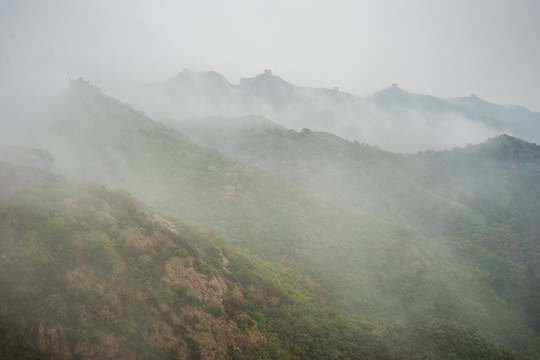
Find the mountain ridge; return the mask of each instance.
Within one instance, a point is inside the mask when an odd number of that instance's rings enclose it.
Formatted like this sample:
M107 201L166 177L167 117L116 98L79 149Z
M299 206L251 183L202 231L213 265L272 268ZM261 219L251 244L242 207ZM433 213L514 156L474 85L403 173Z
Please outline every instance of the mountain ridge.
M381 325L379 333L389 337L388 324L401 324L434 318L477 329L482 335L535 355L538 335L534 322L540 314L535 304L535 270L527 271L527 265L536 265L520 255L525 252L534 257L534 229L515 227L514 220L527 220L519 206L534 200L538 185L525 169L537 169L536 148L517 147L509 140L510 148L532 154L532 158L516 159L503 147L496 147L493 158L480 151L469 157L472 169L489 169L490 186L463 188L462 177L451 177L463 151L427 152L416 155L400 155L305 128L300 133L258 118L243 118L236 122L218 118L209 123L210 134L221 136L222 145L238 136L244 141L238 149L255 158L265 156L275 169L264 168L188 141L189 132L179 132L102 93L84 94L84 87L71 90L57 98L50 111L36 113L43 122L24 137L28 144L49 150L57 160L53 170L78 179L90 180L115 188L125 188L150 206L212 231L233 246L245 249L275 266L297 274L320 287L353 318ZM467 203L470 199L483 198L477 189L485 189L487 196L499 194L502 201ZM503 222L491 221L501 210L509 210L520 216L503 217ZM523 186L524 193L505 188L505 178Z
M480 143L497 134L506 133L534 142L540 143L540 114L521 107L492 104L477 97L472 98L442 99L432 96L407 92L395 84L365 99L333 89L299 87L273 74L270 69L261 74L240 80L239 84L231 84L221 75L212 75L212 81L206 80L211 72L182 72L183 87L169 88L171 82L133 89L120 96L158 120L177 121L187 118L211 116L237 117L247 115L263 116L284 126L298 131L304 128L332 133L352 141L356 140L396 152L414 152L431 149L440 150L463 146L469 143ZM492 111L495 105L498 111Z

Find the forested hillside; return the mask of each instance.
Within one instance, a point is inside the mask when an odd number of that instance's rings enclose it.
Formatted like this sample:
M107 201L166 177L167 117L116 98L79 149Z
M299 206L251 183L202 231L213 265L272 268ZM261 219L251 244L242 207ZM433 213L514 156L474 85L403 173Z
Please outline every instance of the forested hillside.
M83 81L74 81L70 90L35 108L33 122L25 122L28 111L12 115L28 126L16 141L21 147L45 149L56 160L50 169L82 184L57 179L45 185L30 181L28 191L14 186L2 203L5 299L2 310L7 354L31 351L34 357L50 357L53 352L97 358L126 353L130 357L163 357L163 350L181 358L383 358L511 358L517 356L505 347L530 356L540 356L540 288L537 280L539 243L535 214L538 208L539 147L504 135L481 145L448 151L401 155L305 128L298 133L257 117L200 119L172 126L158 123ZM26 323L24 302L38 308L33 326ZM48 330L57 341L54 346L43 340ZM90 339L101 346L93 354ZM73 339L71 329L83 331ZM18 333L7 330L15 323Z
M394 267L391 274L400 274L395 284L406 281L405 292L391 294L398 298L414 296L409 301L417 306L428 299L437 310L461 307L460 311L442 314L449 317L465 315L467 306L458 298L465 294L474 298L483 308L490 307L500 315L502 310L495 310L494 299L500 296L510 307L526 326L538 332L539 296L535 273L538 269L540 241L536 221L540 199L540 150L538 146L505 135L490 140L483 144L445 152L428 151L413 155L397 155L362 144L347 141L327 133L313 132L306 128L298 133L258 119L205 118L181 122L175 126L199 143L216 148L249 164L285 175L308 187L313 192L331 203L340 205L364 216L369 214L393 223L395 240L385 254L386 272L381 273L387 278L390 264ZM423 278L412 283L401 273L408 267L415 275L421 269L425 271ZM470 322L480 314L472 308L460 321ZM443 269L446 275L453 274L451 279L435 273ZM502 333L507 332L508 322L500 328ZM460 266L464 266L460 277L455 277ZM425 274L442 277L426 280ZM436 299L445 297L445 304L438 304ZM477 295L482 287L484 292L483 299ZM432 285L424 287L421 283L427 281ZM497 327L495 320L488 331ZM487 324L484 317L478 324Z
M0 206L2 307L0 312L1 358L190 358L288 358L293 354L306 358L317 358L328 351L350 358L368 354L384 357L388 350L379 337L369 333L372 328L348 321L318 286L301 281L299 276L274 269L227 246L210 234L174 220L169 220L140 208L126 192L113 192L89 183L73 184L61 179L49 179L2 201Z
M333 302L324 290L301 276L265 263L226 245L211 234L141 208L128 193L107 191L104 187L86 183L74 184L60 178L50 177L5 199L0 206L2 307L0 314L0 357L8 358L50 359L59 358L152 358L213 359L228 358L287 359L292 357L313 359L342 358L404 359L411 355L443 357L449 355L464 358L521 358L503 346L494 344L467 328L435 319L383 326L350 320Z

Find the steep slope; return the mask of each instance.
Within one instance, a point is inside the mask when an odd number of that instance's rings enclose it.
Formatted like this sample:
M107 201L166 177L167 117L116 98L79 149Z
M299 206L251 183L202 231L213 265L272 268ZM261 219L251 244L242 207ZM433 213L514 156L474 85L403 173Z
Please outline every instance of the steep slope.
M112 186L128 189L146 203L174 213L183 219L212 227L218 232L235 241L249 242L263 246L275 256L286 258L295 247L310 237L302 232L311 227L313 217L320 223L333 227L331 219L338 209L325 208L324 203L285 178L252 168L231 159L214 150L198 146L190 142L181 134L156 122L103 94L96 88L84 83L75 83L70 91L59 98L55 115L56 123L42 128L38 127L27 133L19 140L30 146L47 149L55 156L54 171ZM328 235L332 230L323 230Z
M223 359L253 358L262 359L290 358L309 359L341 358L356 359L405 359L412 355L442 357L449 355L462 359L495 358L520 359L524 357L489 341L470 330L451 323L431 320L380 328L347 319L320 288L295 274L263 263L225 245L210 234L142 209L126 192L113 192L89 183L74 184L60 178L49 177L0 203L0 351L0 357L40 359L73 358L102 359L118 358ZM411 344L411 336L418 345Z
M352 248L356 249L377 238L377 244L368 251L362 251L354 261L358 267L361 259L376 258L395 235L376 219L368 216L362 217L322 201L288 179L246 166L217 152L188 142L182 135L151 120L139 113L103 94L96 88L84 82L76 82L68 93L59 98L55 118L57 122L52 126L37 129L22 138L33 147L49 149L56 159L53 170L131 191L143 201L157 208L173 213L186 221L196 223L213 230L231 243L249 249L262 257L302 270L349 299L355 299L357 287L372 289L357 301L377 306L380 297L369 275L351 278L342 277L350 270L350 260L341 261ZM400 306L389 299L390 306Z
M0 357L5 358L127 358L187 358L191 359L248 358L280 358L295 355L304 358L316 358L316 354L340 351L344 357L355 358L367 353L373 356L387 352L379 338L369 334L368 329L346 321L314 285L299 282L299 277L268 268L229 248L211 236L192 227L169 221L156 214L144 212L127 193L108 191L101 187L86 183L75 185L60 179L50 178L43 183L0 203L0 255L2 259L0 266ZM344 332L355 335L362 345L347 341ZM308 325L316 320L328 329Z

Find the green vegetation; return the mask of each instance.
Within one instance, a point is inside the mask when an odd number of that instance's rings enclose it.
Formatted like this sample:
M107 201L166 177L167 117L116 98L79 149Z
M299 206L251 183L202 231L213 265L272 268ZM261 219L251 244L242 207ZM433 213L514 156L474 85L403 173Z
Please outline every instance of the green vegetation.
M446 337L442 335L435 339L427 327L438 327L439 321L425 321L420 329L416 324L377 326L349 318L322 287L290 270L271 265L247 253L231 248L209 234L175 220L172 228L150 220L152 216L138 207L127 193L110 191L87 183L77 185L55 178L0 204L0 241L2 305L0 315L1 355L34 358L62 357L107 358L120 356L151 358L198 358L226 353L228 358L286 358L296 357L310 359L345 358L402 359L410 353L441 356L447 352ZM493 344L467 329L450 324L452 343L462 336L467 342L467 354L461 358L495 357L502 352L510 359L517 356L506 348ZM200 343L223 338L226 331L227 347L203 348ZM410 333L409 326L415 329L415 341L421 339L426 344L411 346L401 333Z
M232 127L222 118L181 123L178 127L202 144L217 147L222 151L249 164L288 176L330 203L341 206L357 214L356 223L344 224L350 212L339 212L339 220L342 224L334 233L333 242L346 239L343 230L354 226L363 230L350 237L356 240L340 242L343 252L327 263L325 274L315 274L316 281L323 284L342 305L362 318L377 322L404 320L434 316L466 324L499 341L512 345L511 336L518 334L527 340L528 351L538 352L539 332L531 323L536 323L538 314L534 299L538 291L534 269L538 269L539 238L535 229L540 199L540 150L537 146L506 136L495 138L482 145L443 152L427 152L416 155L400 155L384 152L371 147L346 141L329 134L303 131L299 133L278 127L248 125ZM229 128L228 137L218 137L223 128ZM317 258L329 257L332 253L325 249ZM335 278L328 278L331 272L341 275ZM338 262L346 265L340 270Z
M481 145L443 152L397 155L314 131L295 132L261 121L253 123L245 119L232 127L222 124L209 131L204 123L189 125L201 142L213 143L223 152L193 144L178 132L157 123L101 94L77 90L69 95L59 124L39 132L41 142L58 160L57 172L124 190L110 191L101 185L77 184L57 178L46 179L0 203L0 328L2 353L38 358L54 354L94 358L130 357L157 358L374 358L520 358L524 354L540 357L539 237L535 215L539 213L539 148L510 137L499 137Z

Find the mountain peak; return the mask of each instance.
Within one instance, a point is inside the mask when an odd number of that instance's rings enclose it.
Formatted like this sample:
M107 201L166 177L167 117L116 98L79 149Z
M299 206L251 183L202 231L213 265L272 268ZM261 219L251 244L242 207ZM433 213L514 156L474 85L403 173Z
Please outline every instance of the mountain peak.
M293 85L289 83L280 77L273 74L271 69L265 69L263 73L251 78L242 78L240 82L239 86L256 86L273 87L277 86L282 87L293 87Z
M409 101L409 97L413 95L411 94L400 88L399 88L397 83L393 83L390 87L382 90L370 97L375 102L381 105L398 104L403 104Z
M224 90L229 88L233 86L226 80L224 76L214 71L200 72L194 72L187 69L182 69L184 70L174 77L170 82L174 85L187 86L191 88L202 89L206 89L206 91L211 91L215 88Z
M70 77L69 80L69 88L72 90L81 92L94 93L101 93L101 91L97 86L93 85L91 85L89 81L86 80L82 77L81 77L73 81Z
M384 95L388 94L394 96L400 94L409 94L408 92L399 87L397 83L393 83L391 86L378 92L372 96Z
M485 100L481 98L480 98L474 93L471 94L471 95L458 98L458 100L464 103L475 104L488 103L490 102Z

